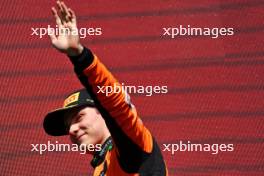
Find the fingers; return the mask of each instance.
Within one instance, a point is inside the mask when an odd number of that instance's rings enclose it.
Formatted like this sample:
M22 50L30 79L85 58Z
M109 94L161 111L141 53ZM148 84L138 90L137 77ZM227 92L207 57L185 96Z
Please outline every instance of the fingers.
M76 16L73 10L69 8L68 10L70 14L71 20L75 25L76 23Z
M74 11L66 6L64 2L60 1L58 1L56 2L58 10L57 12L56 8L52 7L52 13L55 18L57 24L59 28L65 28L72 27L76 26L76 17Z
M63 12L67 23L70 19L70 14L67 7L64 2L61 2L61 6L63 10Z
M61 20L63 26L65 22L66 24L66 21L65 14L60 1L55 2L57 3L57 6L59 14L58 14Z
M65 4L65 3L61 1L57 1L56 4L57 2L57 6L58 8L60 13L59 15L61 19L63 25L68 22L71 21L71 16L69 12L68 8Z
M60 1L55 2L57 3L57 6L60 12L62 12L63 11L62 6Z
M53 6L52 8L52 13L55 18L56 22L56 23L60 28L62 26L62 22L59 16L58 15L57 11Z

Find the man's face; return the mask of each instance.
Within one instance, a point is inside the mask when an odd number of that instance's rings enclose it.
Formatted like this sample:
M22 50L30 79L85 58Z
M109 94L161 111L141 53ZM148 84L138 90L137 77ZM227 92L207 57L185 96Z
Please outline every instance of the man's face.
M66 122L69 126L69 132L70 138L72 142L81 145L79 144L84 144L88 145L91 144L95 145L96 144L100 144L104 138L104 128L106 128L105 122L101 115L96 108L92 107L83 107L85 108L78 109L70 113L68 117Z

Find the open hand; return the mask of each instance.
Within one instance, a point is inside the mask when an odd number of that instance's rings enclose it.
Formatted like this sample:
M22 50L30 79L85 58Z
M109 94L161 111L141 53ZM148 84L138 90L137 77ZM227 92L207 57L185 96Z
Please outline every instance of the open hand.
M49 31L49 36L51 40L52 45L57 49L62 52L65 53L70 56L75 56L81 54L83 47L80 43L80 39L78 33L76 18L74 11L67 7L64 2L60 1L57 1L57 4L58 12L55 7L52 7L52 13L55 18L59 31L59 33L56 37L54 31Z

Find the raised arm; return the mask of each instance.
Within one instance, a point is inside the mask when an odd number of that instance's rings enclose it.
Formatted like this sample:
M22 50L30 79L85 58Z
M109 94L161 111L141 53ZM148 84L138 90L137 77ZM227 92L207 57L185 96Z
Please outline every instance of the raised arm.
M64 2L58 1L57 2L58 12L55 7L52 7L52 13L54 17L59 30L60 31L58 36L55 35L54 31L50 30L48 32L52 45L58 50L68 55L69 56L75 56L80 55L83 50L83 46L81 45L79 36L77 31L78 31L77 25L76 16L73 10L67 7Z
M105 93L99 90L108 87L121 86L111 73L106 68L100 61L97 56L92 53L89 49L82 46L78 35L73 36L71 33L66 33L58 36L52 35L49 36L54 47L60 51L67 54L70 58L74 66L75 71L82 84L83 84L91 95L95 102L96 106L104 119L114 141L119 157L120 164L125 171L132 172L137 171L141 165L151 154L153 150L153 139L148 129L143 124L137 113L135 108L131 103L128 95L123 91ZM57 2L60 14L57 12L55 8L51 8L59 28L70 28L70 31L77 29L76 21L76 17L73 11L66 6L63 2Z

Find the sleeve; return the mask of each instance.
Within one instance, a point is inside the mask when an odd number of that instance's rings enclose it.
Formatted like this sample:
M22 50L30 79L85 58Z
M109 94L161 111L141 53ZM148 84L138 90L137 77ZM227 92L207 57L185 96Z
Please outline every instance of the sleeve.
M98 109L102 115L110 132L118 152L119 160L121 166L125 171L130 172L136 171L140 166L148 157L151 153L153 148L153 139L149 130L145 127L137 113L135 107L131 104L130 99L126 92L122 91L122 87L114 77L93 53L85 47L81 55L76 57L69 57L74 65L76 73L81 82L86 88L93 98ZM108 91L114 87L118 87L119 91ZM106 95L106 90L108 90Z

